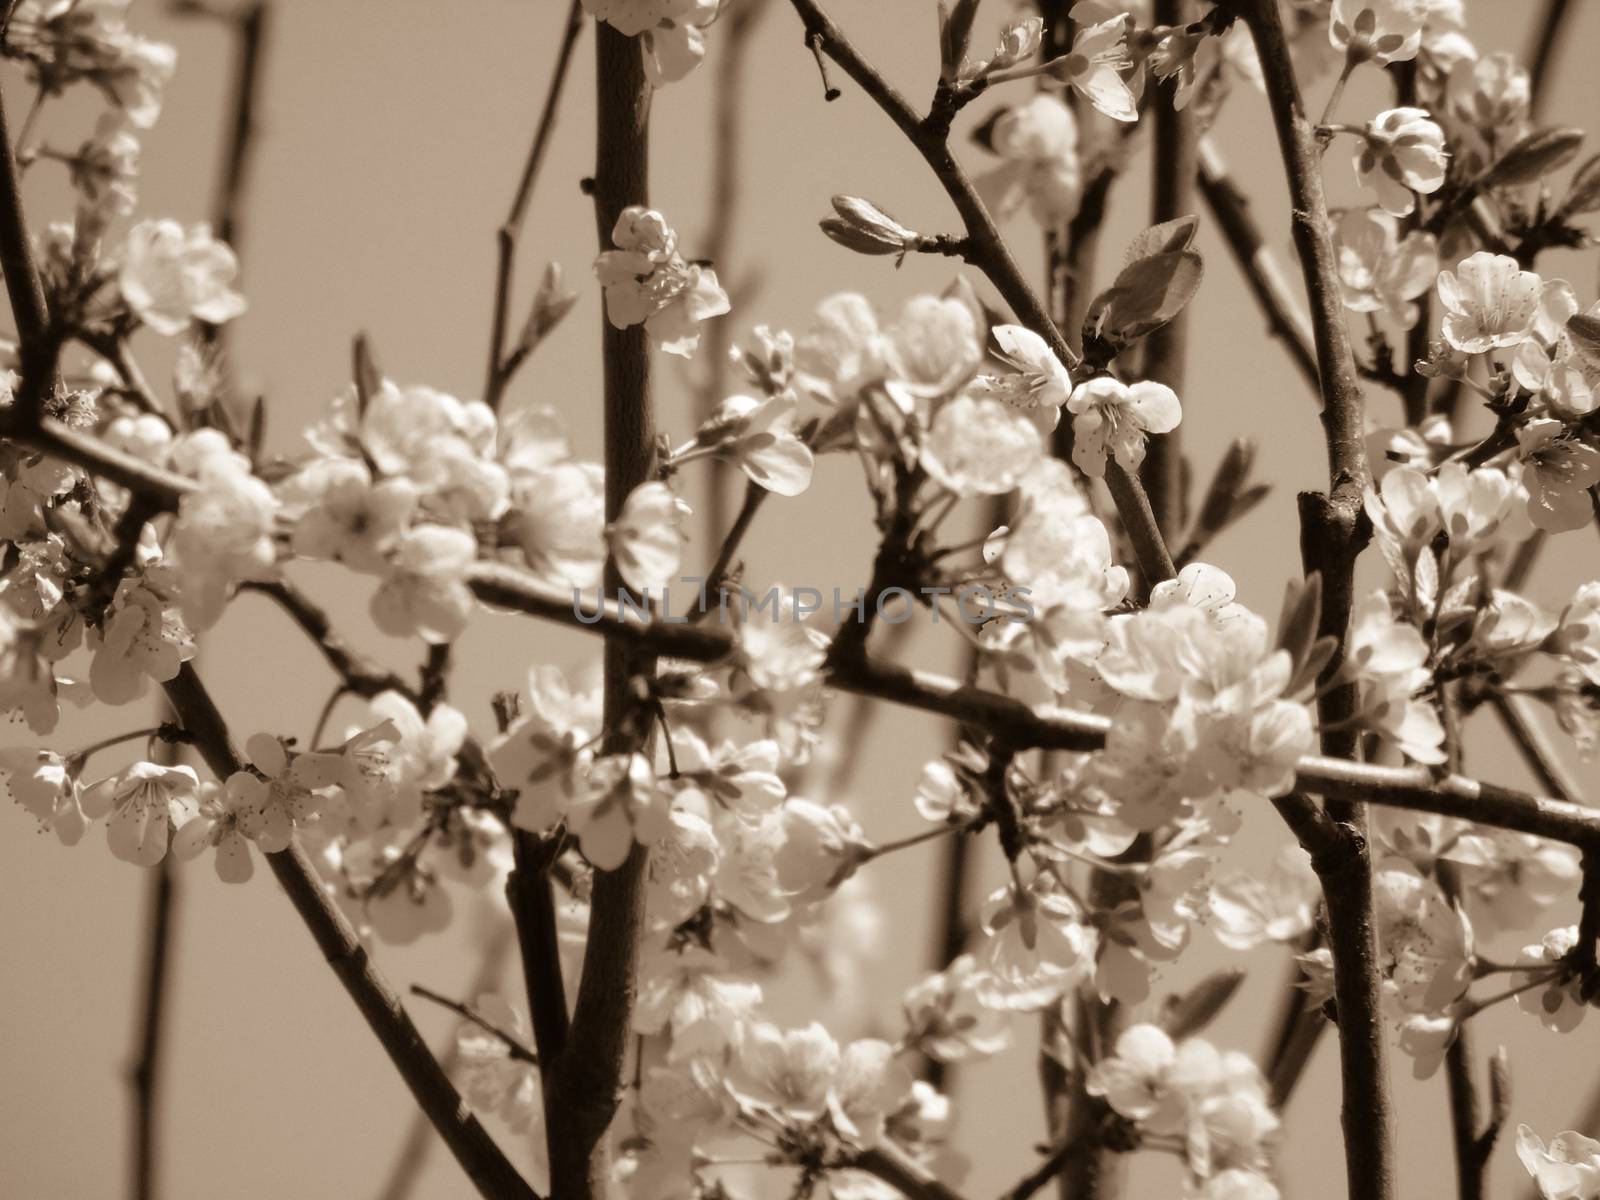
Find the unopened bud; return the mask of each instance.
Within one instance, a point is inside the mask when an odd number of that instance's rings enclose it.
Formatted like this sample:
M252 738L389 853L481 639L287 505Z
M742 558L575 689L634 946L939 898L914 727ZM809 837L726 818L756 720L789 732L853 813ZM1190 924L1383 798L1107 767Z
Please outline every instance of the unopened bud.
M1003 30L997 50L988 65L988 71L1006 69L1032 57L1038 50L1042 40L1043 20L1038 16L1031 16L1014 21Z
M891 216L870 202L860 198L847 196L834 196L831 202L838 216L823 219L819 224L822 230L831 240L858 253L873 255L901 255L916 247L921 238L917 232L902 225Z
M547 266L514 352L523 355L531 352L564 318L576 303L579 296L565 288L562 270L558 262L551 262Z

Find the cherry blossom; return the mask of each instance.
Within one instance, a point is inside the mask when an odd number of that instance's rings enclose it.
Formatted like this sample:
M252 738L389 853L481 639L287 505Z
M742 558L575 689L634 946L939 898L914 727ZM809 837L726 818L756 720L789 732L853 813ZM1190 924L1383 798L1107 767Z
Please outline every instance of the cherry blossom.
M180 860L194 859L207 848L215 849L214 863L217 876L225 883L246 883L252 877L254 869L248 846L248 835L245 830L249 815L244 792L211 784L201 785L196 813L177 830L172 843L173 854Z
M994 125L988 142L1001 163L980 174L975 181L988 207L998 216L1007 216L1026 202L1039 223L1050 227L1068 221L1077 213L1082 191L1082 175L1077 146L1077 126L1071 111L1058 97L1042 91L1022 104L1004 111Z
M477 557L477 543L470 533L447 526L423 524L410 528L396 543L383 581L371 600L370 610L376 627L394 636L418 636L431 643L448 643L461 633L474 606L473 596L464 580L465 571Z
M1534 525L1547 532L1558 533L1578 528L1592 519L1590 491L1600 479L1600 450L1559 421L1541 418L1529 421L1517 428L1518 451L1525 466L1523 480L1528 492L1528 515Z
M1180 424L1182 414L1177 396L1165 385L1148 381L1125 385L1111 377L1100 377L1079 385L1067 401L1067 409L1074 414L1074 438L1073 461L1088 475L1098 478L1103 474L1106 454L1110 451L1124 470L1134 472L1143 464L1147 435L1171 432Z
M622 865L636 842L647 845L658 841L669 832L668 804L659 790L648 759L638 753L608 755L594 761L567 811L567 821L588 860L600 869L611 870Z
M1126 41L1131 21L1126 13L1080 27L1068 55L1054 61L1051 73L1083 97L1101 113L1118 121L1131 122L1138 120L1137 102L1122 74L1133 65Z
M797 496L810 486L814 464L812 452L792 427L799 399L792 391L784 391L761 400L741 395L729 396L721 405L710 424L721 454L732 458L751 481L778 495Z
M164 859L174 827L184 825L196 810L199 782L194 769L187 766L167 767L147 762L139 762L87 788L81 796L82 812L92 819L106 818L107 843L115 857L139 866L152 866Z
M1401 241L1394 217L1383 211L1350 210L1341 217L1336 232L1339 274L1345 306L1355 312L1376 313L1408 330L1416 324L1420 311L1415 301L1433 287L1438 271L1436 240L1431 234L1413 230Z
M1395 216L1406 216L1415 209L1414 193L1432 194L1445 183L1447 155L1443 130L1422 109L1403 107L1386 111L1368 123L1354 160L1357 179L1362 186L1375 188L1381 208Z
M1518 1158L1532 1177L1543 1200L1596 1200L1600 1195L1600 1142L1572 1130L1557 1134L1548 1145L1525 1123L1518 1126L1516 1146Z
M76 845L88 827L88 819L81 806L81 786L77 772L69 762L53 751L24 747L0 749L0 769L5 775L5 786L15 800L38 821L41 829L53 832L64 846Z
M1408 61L1416 57L1421 44L1423 24L1428 11L1426 0L1333 0L1329 21L1329 34L1332 45L1345 53L1351 62L1372 61L1383 63Z
M680 568L684 536L680 526L689 509L664 482L652 481L640 485L627 496L616 519L605 532L617 570L628 587L645 596L660 596L675 580Z
M718 284L715 272L686 262L677 252L677 237L659 212L632 205L621 213L611 236L615 249L603 252L595 262L596 275L604 289L607 318L617 329L642 324L662 352L691 358L699 342L698 323L729 311L728 297Z
M160 334L172 336L186 331L195 320L220 325L243 314L247 303L231 286L239 266L231 249L211 237L209 226L202 224L186 230L173 220L143 221L128 232L123 263L116 280L123 297L135 315Z
M1441 271L1437 287L1439 299L1445 310L1441 331L1451 346L1466 353L1480 353L1517 346L1530 335L1541 298L1542 282L1538 275L1521 269L1514 258L1480 251L1461 261L1454 272Z

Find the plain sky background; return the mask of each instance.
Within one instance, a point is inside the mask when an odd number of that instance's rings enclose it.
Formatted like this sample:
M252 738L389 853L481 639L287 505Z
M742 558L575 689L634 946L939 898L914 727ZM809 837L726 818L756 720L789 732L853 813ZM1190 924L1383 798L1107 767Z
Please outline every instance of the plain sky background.
M251 310L232 335L242 386L267 397L272 447L293 453L299 430L347 379L352 334L368 330L388 375L474 397L482 386L494 245L541 101L566 5L562 0L486 0L452 7L412 0L278 0L268 44L259 148L241 249ZM264 868L248 887L221 886L205 862L180 872L163 1168L170 1199L373 1196L412 1115L409 1097ZM128 1087L147 876L111 858L99 829L72 851L41 835L18 807L0 809L0 1195L20 1199L118 1195L127 1174ZM828 107L792 10L775 0L755 37L746 104L744 209L724 278L760 271L761 291L733 322L801 328L815 302L837 289L863 290L885 311L949 281L949 261L859 259L823 240L815 224L836 191L869 196L927 232L953 229L953 214L923 165L852 85ZM1275 614L1285 577L1299 570L1290 492L1321 484L1324 460L1314 406L1204 219L1199 243L1210 267L1194 313L1183 436L1203 479L1231 436L1259 434L1262 470L1280 492L1214 548L1252 608ZM559 259L584 295L575 312L513 385L507 404L552 404L565 415L584 454L599 455L598 295L587 269L596 250L590 205L576 186L592 161L592 43L585 37L523 241L521 304L545 259ZM163 119L145 141L141 213L201 220L210 209L231 49L219 26L174 19L150 2L134 5L134 26L180 49ZM240 738L260 729L305 738L331 683L317 655L263 600L242 598L207 642L203 671ZM867 500L853 462L829 459L806 497L768 504L747 544L750 580L853 588L866 579L872 546ZM969 1195L991 1195L1029 1169L1041 1130L1030 1019L1019 1019L1016 1050L958 1075L959 1145L975 1156ZM860 974L860 1016L836 1032L894 1029L900 991L929 965L932 852L914 851L871 869L884 927ZM1567 1127L1595 1082L1600 1019L1562 1039L1515 1011L1497 1010L1477 1032L1482 1054L1503 1040L1512 1052L1516 1116L1548 1134ZM652 195L696 254L706 216L711 70L657 96ZM520 685L532 661L592 662L594 641L532 621L484 617L459 644L455 700L485 730L491 691ZM878 714L859 780L844 794L873 836L896 837L919 827L908 799L921 766L950 736L940 723L886 707ZM1327 1038L1288 1114L1286 1194L1311 1200L1343 1195L1335 1055ZM932 0L833 0L832 13L909 96L924 102L936 74ZM1290 269L1282 174L1261 98L1239 87L1216 134ZM1417 1085L1396 1057L1403 1197L1445 1195L1450 1160L1443 1080ZM465 902L451 934L377 959L401 991L413 981L458 994L475 974L481 925ZM1596 112L1600 2L1583 0L1558 51L1549 118L1582 125ZM1285 958L1268 949L1246 957L1253 979L1210 1033L1219 1043L1255 1051L1277 1006ZM312 569L300 577L339 614L352 641L409 670L421 649L374 634L363 617L369 584ZM1148 211L1148 176L1143 153L1117 188L1101 260L1113 265ZM1473 0L1471 27L1482 49L1521 49L1535 5L1517 0ZM1552 608L1600 564L1593 536L1568 536L1534 590ZM1266 806L1249 813L1233 861L1262 866L1286 834ZM1473 728L1469 768L1510 784L1527 776L1496 734ZM45 162L28 180L33 227L70 212L59 168ZM58 749L148 722L139 706L67 723ZM92 105L48 110L39 130L49 144L69 149L90 129ZM417 1196L463 1198L471 1189L437 1145ZM1157 996L1220 964L1224 956L1204 929ZM901 653L923 665L950 670L963 653L955 639L926 631ZM681 373L673 360L661 363L663 428L687 434ZM1176 1195L1175 1163L1143 1155L1131 1196ZM1525 1177L1503 1139L1493 1164L1494 1195L1519 1195ZM1377 80L1363 71L1341 110L1353 120L1382 108ZM1550 260L1591 301L1596 277L1593 253ZM1326 169L1336 203L1353 196L1347 154L1336 147ZM1037 271L1039 234L1024 215L1010 229L1015 249ZM963 135L992 105L978 104L957 129L961 155L977 168L984 157ZM416 1019L431 1038L446 1038L452 1019L419 1002ZM809 990L771 996L780 1018L803 1019ZM170 348L149 338L140 348L161 390ZM14 126L26 95L10 66L0 77ZM1397 424L1398 403L1371 392L1374 418ZM1318 109L1326 78L1306 89Z

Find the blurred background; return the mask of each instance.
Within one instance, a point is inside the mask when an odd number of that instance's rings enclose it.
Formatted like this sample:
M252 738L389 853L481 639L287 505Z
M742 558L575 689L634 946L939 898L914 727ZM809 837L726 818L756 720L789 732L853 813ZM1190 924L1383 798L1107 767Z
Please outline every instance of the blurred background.
M482 394L496 242L537 118L567 6L564 0L484 0L450 7L416 0L275 0L267 33L257 149L239 245L250 312L229 331L242 392L266 397L269 448L294 454L303 428L348 380L352 336L366 330L387 375L471 398ZM222 886L205 860L178 870L162 1138L162 1195L172 1198L380 1197L414 1114L409 1096L266 870L244 887ZM110 857L99 831L67 850L6 804L0 827L0 1195L20 1198L115 1196L126 1189L131 1105L127 1075L135 1043L148 876ZM818 299L856 289L891 314L909 297L950 283L951 261L861 259L826 241L815 227L834 192L868 196L924 232L954 230L954 215L919 159L847 79L830 106L789 5L771 0L749 47L739 209L721 278L756 285L728 320L740 341L755 323L801 330ZM1243 602L1271 616L1298 561L1292 491L1320 485L1325 469L1315 405L1203 215L1199 244L1209 269L1192 317L1183 445L1204 480L1233 436L1261 437L1260 469L1277 493L1206 556L1235 575ZM506 405L553 405L569 422L580 454L600 455L599 294L588 268L597 249L591 206L578 187L593 163L593 41L585 34L523 237L516 314L523 311L545 260L560 260L582 298L512 386ZM225 27L135 3L129 24L179 50L161 122L144 139L139 215L207 218L228 114L232 44ZM896 854L865 873L876 916L839 929L848 987L826 1003L840 1037L897 1029L900 992L932 964L941 901L932 892L937 850ZM318 655L266 599L243 596L205 643L203 672L240 739L260 729L305 738L333 683ZM868 497L851 458L824 459L806 496L767 504L745 546L748 580L853 589L866 581L873 545ZM973 1158L968 1195L992 1195L1031 1168L1044 1128L1036 1083L1034 1020L1022 1018L1010 1053L954 1074L959 1146ZM1595 1084L1600 1019L1562 1038L1507 1005L1477 1022L1479 1057L1507 1045L1516 1092L1513 1114L1547 1136L1573 1125ZM705 252L718 33L712 29L708 65L655 97L652 195L693 257ZM812 798L850 803L872 837L895 838L920 828L909 798L924 761L946 748L952 731L938 721L883 706L848 790ZM532 662L592 663L594 640L530 620L482 616L458 646L451 700L487 731L491 692L521 686ZM1326 1037L1286 1116L1284 1193L1313 1200L1343 1195L1335 1047ZM937 71L934 5L927 0L833 0L832 13L913 102L925 103ZM1284 184L1267 113L1257 93L1238 86L1214 134L1291 277ZM1453 1192L1444 1079L1418 1084L1395 1053L1402 1197ZM460 893L452 931L405 949L378 947L378 963L399 989L416 981L453 996L469 993L483 957L483 903ZM1600 3L1581 3L1555 56L1547 122L1583 125L1596 114ZM1268 948L1243 957L1251 979L1207 1036L1223 1045L1258 1051L1284 988L1286 954ZM298 573L358 646L409 672L422 651L369 628L366 582L311 568ZM1149 222L1146 134L1116 189L1100 259L1113 269L1127 240ZM1482 51L1523 49L1537 6L1508 0L1469 3L1470 34ZM1594 540L1578 533L1536 578L1532 594L1553 610L1600 565ZM1266 804L1249 812L1229 863L1264 867L1287 834ZM673 360L659 361L661 425L679 440L692 431L690 376ZM71 214L61 168L45 161L30 172L26 201L33 228ZM1488 723L1468 738L1468 770L1514 785L1530 780ZM71 150L90 131L95 103L52 103L37 128L44 143ZM921 629L898 653L929 669L960 670L964 646L943 627ZM64 722L58 749L148 723L142 710L102 710ZM472 1193L447 1151L433 1142L412 1195L453 1199ZM1157 998L1232 959L1200 928L1183 961L1157 983ZM1130 1196L1177 1195L1176 1161L1146 1154L1135 1165ZM1570 277L1585 305L1596 296L1593 253L1548 256L1542 273ZM1359 71L1340 112L1357 120L1388 106L1385 82ZM799 1022L823 1003L813 985L768 990L774 1019ZM1493 1156L1491 1195L1519 1196L1527 1184L1508 1135ZM138 346L147 374L164 394L172 347L146 334ZM1025 213L1007 229L1018 255L1039 273L1040 232ZM1334 204L1355 198L1346 150L1336 145L1326 164ZM424 1032L442 1045L455 1020L422 1001L409 1002ZM0 69L13 129L28 92L15 65ZM964 136L995 104L964 113L956 141L974 167L985 158ZM1374 420L1399 425L1399 400L1369 388ZM701 530L689 561L708 562L717 540ZM995 2L978 35L982 47L1006 6ZM833 707L834 732L853 712L848 698ZM1307 87L1316 112L1332 80Z

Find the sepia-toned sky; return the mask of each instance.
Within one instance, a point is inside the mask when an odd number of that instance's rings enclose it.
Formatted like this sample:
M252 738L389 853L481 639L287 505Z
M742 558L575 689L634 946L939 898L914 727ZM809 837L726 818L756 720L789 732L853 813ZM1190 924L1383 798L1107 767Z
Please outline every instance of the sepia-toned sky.
M292 454L301 429L348 378L352 334L366 330L388 375L474 398L482 389L495 243L542 99L566 1L276 0L265 69L259 148L240 248L251 310L232 333L240 385L267 398L270 446ZM167 1200L359 1199L376 1195L412 1115L409 1097L264 867L247 887L223 887L204 861L180 870L163 1143ZM22 1200L116 1196L125 1186L130 1105L126 1074L133 1044L147 876L109 856L100 830L66 850L14 805L1 805L0 826L0 1196ZM819 298L859 289L886 311L951 280L950 261L860 259L824 240L815 227L833 193L866 195L921 231L951 231L955 218L921 161L849 82L829 106L789 5L771 0L754 43L746 98L742 213L722 278L760 280L734 325L800 328ZM1241 600L1271 616L1298 561L1291 492L1319 485L1325 468L1315 407L1201 214L1207 277L1194 308L1183 436L1201 479L1240 432L1261 437L1261 469L1278 492L1210 555L1239 579ZM560 260L583 297L512 387L507 405L550 404L565 414L581 452L599 455L598 294L588 270L596 249L591 205L577 187L593 159L592 43L585 37L523 239L520 308L545 260ZM208 215L225 113L229 44L219 26L170 18L159 3L141 0L130 17L138 29L178 45L180 65L160 123L145 140L141 213L196 221ZM331 686L318 656L263 599L243 597L205 644L203 672L240 738L260 729L305 738ZM873 545L868 503L853 459L826 459L808 495L766 505L747 544L748 580L851 589L865 581ZM1022 1018L1012 1052L957 1074L958 1144L974 1157L968 1193L992 1195L1030 1168L1042 1130L1031 1019ZM856 1016L836 1031L895 1030L900 991L929 965L934 851L917 849L870 869L882 925L856 976ZM1480 1057L1502 1042L1510 1049L1518 1119L1548 1134L1568 1127L1599 1075L1600 1018L1562 1039L1515 1011L1496 1010L1476 1032ZM695 256L707 220L711 70L656 96L652 195ZM483 617L460 642L453 700L486 730L490 692L520 686L533 661L592 662L597 643L578 634L507 617ZM951 730L918 715L879 711L859 778L844 795L873 837L898 837L919 827L909 796L924 760L944 748ZM1284 1146L1286 1195L1312 1200L1343 1195L1335 1053L1326 1038L1291 1109ZM937 71L932 0L832 0L832 13L913 99L924 102ZM1263 103L1239 87L1216 135L1290 272L1283 177ZM1443 1080L1418 1085L1396 1055L1402 1197L1443 1196L1451 1159ZM459 995L478 969L481 902L461 893L451 934L402 951L380 946L377 961L402 991L413 981ZM1600 2L1579 3L1557 56L1550 122L1583 125L1599 113ZM1211 1033L1221 1044L1257 1051L1275 1011L1287 968L1280 950L1245 956L1253 978ZM371 631L364 613L370 584L314 567L299 574L362 647L409 671L421 649ZM1101 260L1114 266L1149 209L1145 150L1116 188ZM1518 0L1471 0L1471 27L1482 49L1520 49L1535 5ZM1571 534L1534 589L1550 608L1600 569L1595 539ZM1525 771L1492 729L1473 727L1467 767L1503 782L1526 783ZM1229 862L1262 867L1287 835L1267 806L1251 812ZM59 166L35 166L26 195L34 228L71 213ZM58 749L147 723L147 705L68 719ZM48 108L38 130L48 144L70 149L92 127L93 103ZM946 628L921 630L899 653L922 666L953 669L964 651ZM436 1144L416 1196L452 1200L472 1193L447 1153ZM1175 1160L1141 1156L1130 1197L1177 1195ZM1157 996L1225 961L1204 928ZM682 370L661 362L663 429L688 434ZM1491 1166L1492 1196L1519 1196L1525 1177L1504 1138ZM1358 73L1341 110L1355 120L1385 105L1374 72ZM1587 303L1597 287L1594 253L1551 258ZM1345 146L1326 160L1334 204L1355 198ZM1039 236L1025 214L1008 228L1017 253L1037 272ZM171 349L150 336L139 345L152 381L164 391ZM780 1020L806 1017L810 988L770 996ZM27 96L10 65L0 79L14 129ZM416 1020L437 1043L453 1020L417 1001ZM957 129L962 155L982 165L964 132L993 106L979 103ZM1398 402L1374 392L1374 417L1398 424ZM691 562L715 550L700 533ZM1307 88L1320 109L1328 79Z

